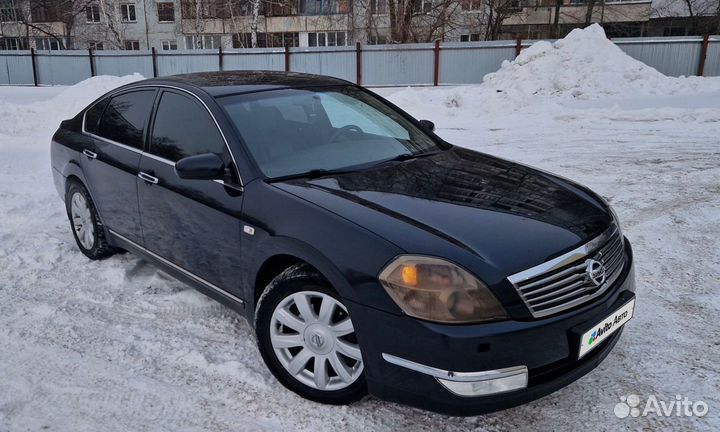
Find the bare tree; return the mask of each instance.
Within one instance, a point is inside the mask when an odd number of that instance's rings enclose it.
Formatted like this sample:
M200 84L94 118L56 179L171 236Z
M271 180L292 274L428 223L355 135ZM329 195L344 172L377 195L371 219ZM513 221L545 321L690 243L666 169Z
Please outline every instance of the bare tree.
M690 23L689 33L693 34L710 33L720 33L720 0L665 0L653 5L652 13L655 17L664 18L670 18L674 17L681 18L686 17Z
M113 0L98 0L98 5L102 18L103 26L101 27L104 32L107 41L112 45L119 49L125 49L125 38L124 33L126 26L122 18L119 6Z
M586 9L584 23L586 27L592 23L592 18L594 10L596 4L596 0L586 0Z
M383 28L388 28L388 43L429 42L436 39L442 39L460 25L460 16L461 4L456 0L369 0L363 3L361 0L358 8L364 11L365 15L359 20L365 24L364 30L371 36L378 36ZM382 15L387 14L387 19L377 19Z
M561 38L560 24L560 20L561 8L563 5L563 0L556 0L555 4L553 22L552 33L552 37L557 38Z
M522 13L522 9L518 4L512 0L484 0L485 22L485 26L486 30L485 35L485 40L497 40L502 32L502 27L504 22L511 17Z
M17 8L18 13L17 20L28 29L28 39L30 32L40 34L55 39L61 48L66 49L74 49L72 37L76 22L78 16L85 13L87 6L91 4L94 0L30 0L25 8L21 7ZM61 22L61 30L58 32L54 23Z

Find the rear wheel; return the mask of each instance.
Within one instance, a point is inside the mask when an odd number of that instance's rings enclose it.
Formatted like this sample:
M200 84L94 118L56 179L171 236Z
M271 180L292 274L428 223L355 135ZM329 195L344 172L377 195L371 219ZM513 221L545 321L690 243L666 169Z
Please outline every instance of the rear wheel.
M91 259L102 259L114 254L117 250L108 244L106 237L105 232L93 202L89 194L83 185L78 182L72 182L68 187L65 200L67 213L69 218L73 234L77 244L82 253Z
M261 353L270 370L285 387L308 399L329 404L347 404L361 399L367 392L361 353L353 325L347 309L339 297L319 275L304 271L298 266L285 271L266 288L259 301L256 313L256 331Z

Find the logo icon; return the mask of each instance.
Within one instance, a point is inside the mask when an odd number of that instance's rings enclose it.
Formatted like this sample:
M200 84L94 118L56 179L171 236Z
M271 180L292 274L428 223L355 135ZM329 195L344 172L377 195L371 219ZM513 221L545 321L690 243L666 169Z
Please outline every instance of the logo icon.
M315 333L311 335L310 341L314 347L319 349L322 348L325 342L324 338L321 334L317 333Z
M586 279L593 283L596 286L601 286L606 280L606 267L601 261L597 261L589 258L586 262Z
M597 339L598 335L598 330L594 331L588 341L588 345L592 345L593 342Z
M620 398L621 402L617 403L614 409L614 414L619 418L625 418L629 416L636 417L640 416L641 412L638 407L640 404L640 396L632 394L627 396L621 396Z

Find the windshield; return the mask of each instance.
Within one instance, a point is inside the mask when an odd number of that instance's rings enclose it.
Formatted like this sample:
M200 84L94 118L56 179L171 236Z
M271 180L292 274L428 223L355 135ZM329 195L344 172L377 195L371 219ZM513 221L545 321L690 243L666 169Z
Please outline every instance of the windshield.
M374 97L351 85L322 88L276 90L224 97L218 99L237 129L259 167L266 176L272 178L304 173L314 170L339 170L377 163L404 155L415 155L439 150L438 145L426 134L398 113Z

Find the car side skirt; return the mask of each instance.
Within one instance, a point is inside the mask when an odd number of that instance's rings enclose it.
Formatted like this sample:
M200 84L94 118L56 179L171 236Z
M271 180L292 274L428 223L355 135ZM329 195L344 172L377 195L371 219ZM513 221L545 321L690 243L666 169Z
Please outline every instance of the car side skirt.
M122 248L150 262L160 268L165 272L179 280L186 283L200 292L226 305L232 309L245 316L245 301L225 290L205 280L177 265L130 240L110 229L108 229L111 238L112 244Z

